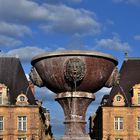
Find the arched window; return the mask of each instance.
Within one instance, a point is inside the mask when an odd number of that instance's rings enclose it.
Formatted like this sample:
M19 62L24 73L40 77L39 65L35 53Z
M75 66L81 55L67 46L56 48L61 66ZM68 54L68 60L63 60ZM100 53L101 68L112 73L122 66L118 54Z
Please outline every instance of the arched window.
M25 94L21 93L17 98L17 100L16 104L19 105L24 105L28 104L28 99Z
M114 98L113 101L113 106L124 106L125 104L125 100L122 94L118 93L117 93Z

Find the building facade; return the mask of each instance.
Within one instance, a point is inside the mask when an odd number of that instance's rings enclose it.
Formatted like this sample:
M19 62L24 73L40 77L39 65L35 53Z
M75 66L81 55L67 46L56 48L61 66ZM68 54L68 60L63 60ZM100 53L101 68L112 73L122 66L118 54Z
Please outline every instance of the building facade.
M140 140L140 71L140 59L138 58L127 58L124 62L121 68L120 73L120 80L119 85L114 86L111 91L109 95L105 95L102 100L100 105L96 112L96 114L90 117L90 135L92 139L99 140Z
M41 103L35 99L33 91L34 91L33 86L30 81L28 82L25 75L19 60L18 58L5 57L1 57L0 60L0 140L53 140L50 123L49 111L44 108L43 108Z

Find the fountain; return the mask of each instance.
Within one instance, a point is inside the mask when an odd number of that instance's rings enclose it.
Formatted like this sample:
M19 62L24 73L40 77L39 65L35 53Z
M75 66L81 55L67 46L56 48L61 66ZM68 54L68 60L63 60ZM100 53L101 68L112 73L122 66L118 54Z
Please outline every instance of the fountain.
M85 117L86 112L87 108L92 101L96 99L94 93L99 90L104 86L111 87L117 81L118 73L116 66L118 63L116 59L110 55L93 51L70 50L72 51L59 51L42 54L37 56L32 59L31 63L33 67L30 74L30 77L34 84L40 87L45 86L56 94L55 100L61 105L64 111L65 119L64 123L65 125L65 134L61 138L61 140L90 140L89 134L86 134L85 125L86 124Z

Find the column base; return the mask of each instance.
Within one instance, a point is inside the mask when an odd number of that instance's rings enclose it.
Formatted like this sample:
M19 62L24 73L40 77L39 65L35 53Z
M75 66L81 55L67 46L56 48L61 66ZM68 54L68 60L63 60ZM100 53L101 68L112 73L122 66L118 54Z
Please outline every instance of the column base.
M90 140L92 139L88 136L90 135L79 135L81 136L75 135L77 136L71 135L63 135L60 140Z

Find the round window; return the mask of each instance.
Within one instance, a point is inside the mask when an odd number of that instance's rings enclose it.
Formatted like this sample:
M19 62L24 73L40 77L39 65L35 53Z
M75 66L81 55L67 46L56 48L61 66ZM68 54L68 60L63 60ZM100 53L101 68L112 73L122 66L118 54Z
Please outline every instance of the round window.
M116 98L117 101L121 101L121 96L118 95Z
M25 97L24 96L20 96L20 101L25 101Z

